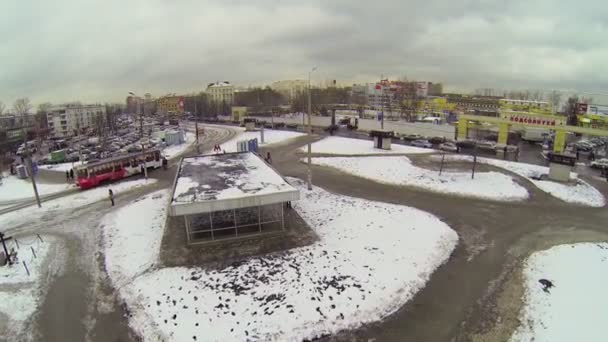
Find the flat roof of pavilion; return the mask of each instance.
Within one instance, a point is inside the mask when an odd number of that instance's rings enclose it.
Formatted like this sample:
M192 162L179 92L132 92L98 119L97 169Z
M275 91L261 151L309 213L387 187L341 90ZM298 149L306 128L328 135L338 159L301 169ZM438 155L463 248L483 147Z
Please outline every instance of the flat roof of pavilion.
M196 214L282 203L299 199L299 190L292 186L279 174L256 154L249 152L242 152L238 153L230 153L195 156L182 159L175 180L170 208L170 215L175 216Z

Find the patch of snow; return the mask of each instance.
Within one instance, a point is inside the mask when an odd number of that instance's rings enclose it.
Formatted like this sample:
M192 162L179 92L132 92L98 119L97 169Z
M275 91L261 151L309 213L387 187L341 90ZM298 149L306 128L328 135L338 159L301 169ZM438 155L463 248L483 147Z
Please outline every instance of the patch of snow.
M50 245L55 242L55 238L48 236L41 236L42 241L35 236L31 236L26 238L18 238L16 243L14 238L6 243L9 253L13 248L17 253L18 263L12 265L0 266L0 284L5 285L31 282L36 280L39 276L40 271L42 264L48 253ZM30 273L29 276L22 262L25 262ZM34 249L35 255L31 251L30 247Z
M511 342L528 341L549 341L553 342L588 341L605 341L608 322L608 296L606 296L606 285L608 281L608 243L580 243L576 244L556 246L544 251L533 253L526 261L524 271L525 305L520 316L521 325L511 337ZM539 279L550 280L554 286L544 291Z
M7 330L0 331L4 336L10 336L15 340L19 340L30 332L24 331L26 322L36 311L46 291L43 284L47 279L43 277L45 264L50 248L60 242L56 238L42 234L42 241L35 236L19 237L19 248L14 239L7 242L7 247L9 251L13 248L17 251L18 263L11 266L0 266L0 312L9 319L3 323ZM23 263L27 265L30 274L28 275ZM35 257L30 249L34 249Z
M578 178L577 174L572 172L570 178L572 184L561 183L547 180L537 180L542 175L547 175L550 168L542 166L517 162L488 158L478 157L477 162L505 169L525 178L541 190L565 202L584 205L594 207L603 207L606 203L604 196L595 188L583 180ZM446 160L473 162L473 156L457 155L446 155Z
M344 172L383 183L416 187L435 192L503 201L518 201L527 199L529 195L526 189L513 181L512 177L496 172L475 172L475 178L471 180L471 172L465 172L443 171L440 177L438 171L421 168L413 165L407 157L397 156L371 156L369 157L341 157L313 158L311 163L335 168Z
M105 216L101 224L103 228L105 255L105 266L111 279L115 286L120 287L129 282L134 278L158 263L158 255L167 215L166 210L170 193L166 190L160 190L142 198Z
M243 140L249 140L257 138L259 146L264 146L272 144L280 143L293 138L299 137L304 135L303 133L288 131L265 129L264 132L264 144L261 144L261 135L260 131L252 132L248 132L244 131L240 132L237 136L226 142L221 144L221 148L227 152L237 152L237 142Z
M174 159L178 157L183 153L196 141L196 137L195 133L189 132L185 132L185 142L180 144L172 145L167 147L162 150L162 154L168 159L170 160Z
M347 138L334 136L330 136L313 143L311 147L312 153L325 154L352 155L385 154L420 154L437 152L436 150L397 144L391 144L391 150L387 150L374 148L372 140L367 140ZM303 146L299 150L307 152L307 146Z
M304 199L294 203L294 208L315 231L321 239L312 245L247 259L220 270L180 267L152 270L119 287L120 296L127 304L131 313L130 326L146 340L190 341L299 340L359 327L363 324L380 320L397 310L414 296L425 285L434 270L448 259L458 240L457 234L435 216L413 208L335 195L315 187L312 191L304 191ZM154 203L142 201L141 207L136 203L127 206L115 222L116 229L133 229L129 222L146 207L159 209ZM119 256L109 253L107 257L119 259L108 263L110 273L123 274L123 280L133 275L133 270L116 266L127 256ZM158 255L150 252L146 254L147 261L138 258L138 265L154 263ZM145 226L140 232L155 235L144 240L160 239L156 229ZM129 250L148 247L138 241ZM297 186L304 190L305 184L297 181ZM127 234L109 237L124 239ZM156 219L162 220L163 215L156 215Z
M69 171L70 170L85 163L87 162L85 162L78 161L73 163L72 162L56 164L51 164L39 165L38 167L41 169L56 171L61 172Z
M34 197L33 187L29 179L20 179L14 176L3 177L0 183L0 202L7 201L11 201L30 198ZM36 185L40 196L46 195L67 190L75 186L72 184L49 184L41 183L37 181Z
M151 185L156 183L156 179L139 179L137 180L132 180L115 183L104 186L82 191L74 194L43 202L41 208L37 208L35 204L31 206L0 215L0 224L4 229L41 219L46 214L50 212L65 210L76 208L96 202L105 199L109 200L108 190L112 189L116 198L122 192L129 191L144 186Z

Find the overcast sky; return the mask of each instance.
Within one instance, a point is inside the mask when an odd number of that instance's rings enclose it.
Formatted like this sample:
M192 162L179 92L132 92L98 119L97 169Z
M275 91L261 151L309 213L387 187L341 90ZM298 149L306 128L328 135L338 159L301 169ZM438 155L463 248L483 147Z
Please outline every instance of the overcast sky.
M10 106L16 97L28 96L34 103L78 100L88 102L122 101L129 91L157 95L201 91L209 81L226 80L241 86L266 84L274 80L304 78L313 65L320 67L313 75L314 80L336 79L341 83L378 80L381 75L442 82L448 90L470 90L483 87L508 88L576 89L590 91L608 91L608 19L608 6L602 0L588 1L514 0L504 1L462 0L414 0L376 1L349 0L305 1L228 0L216 1L194 0L144 0L134 1L96 0L1 0L0 5L0 100Z

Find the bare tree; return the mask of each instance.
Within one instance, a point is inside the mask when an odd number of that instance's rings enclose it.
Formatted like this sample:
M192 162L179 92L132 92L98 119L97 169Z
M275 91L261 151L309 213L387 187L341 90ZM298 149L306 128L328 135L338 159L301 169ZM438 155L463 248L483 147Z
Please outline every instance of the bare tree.
M15 101L13 105L13 111L18 115L22 116L28 113L32 108L29 98L25 97L27 98L20 98L16 100Z
M5 109L5 106L3 102L1 100L0 103L0 115L2 115Z

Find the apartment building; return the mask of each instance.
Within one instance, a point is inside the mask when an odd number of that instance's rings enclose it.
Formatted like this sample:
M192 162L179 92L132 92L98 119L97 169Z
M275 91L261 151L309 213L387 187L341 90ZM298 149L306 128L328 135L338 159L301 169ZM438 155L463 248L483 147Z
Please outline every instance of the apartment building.
M52 106L47 113L47 122L51 137L66 137L78 135L84 130L89 128L93 128L98 120L106 121L106 111L105 106L97 104L87 105L75 103L71 104L67 104Z

